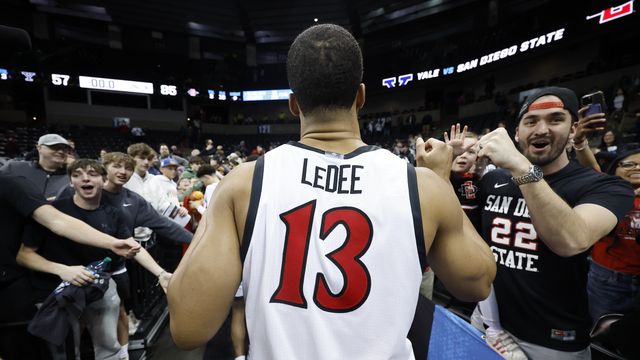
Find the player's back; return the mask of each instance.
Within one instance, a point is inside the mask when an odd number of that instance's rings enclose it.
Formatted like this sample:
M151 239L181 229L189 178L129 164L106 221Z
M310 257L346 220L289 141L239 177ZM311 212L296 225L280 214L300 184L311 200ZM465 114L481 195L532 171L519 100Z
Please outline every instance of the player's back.
M411 345L406 338L414 314L421 277L419 253L425 254L415 169L388 151L369 146L362 147L347 155L328 153L293 142L269 152L256 164L252 188L252 196L243 238L243 284L245 293L247 325L251 341L250 356L259 359L413 359Z

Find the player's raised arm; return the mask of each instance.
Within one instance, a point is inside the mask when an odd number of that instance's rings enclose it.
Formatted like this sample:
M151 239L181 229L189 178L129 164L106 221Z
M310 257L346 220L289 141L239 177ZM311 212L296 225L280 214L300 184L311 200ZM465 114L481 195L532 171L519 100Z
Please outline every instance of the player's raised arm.
M172 336L177 346L186 349L196 348L207 342L217 331L227 317L235 293L240 283L242 268L240 256L240 239L244 226L249 199L251 182L246 180L252 178L254 163L247 163L238 167L222 180L213 196L205 216L201 222L190 246L175 272L169 284L167 295L170 313L170 327Z
M477 301L485 299L488 295L496 273L495 259L491 251L464 213L450 183L447 182L451 159L450 151L445 144L432 138L426 144L429 154L425 154L425 144L420 140L417 147L419 158L418 163L434 168L436 172L426 168L416 168L426 246L429 250L428 260L435 273L453 295L464 301Z

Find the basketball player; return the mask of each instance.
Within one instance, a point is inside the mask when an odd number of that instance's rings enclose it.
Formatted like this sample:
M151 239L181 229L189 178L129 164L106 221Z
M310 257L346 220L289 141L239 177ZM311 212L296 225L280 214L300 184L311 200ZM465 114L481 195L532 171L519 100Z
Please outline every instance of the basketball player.
M495 270L495 259L464 214L450 185L439 177L449 176L452 155L444 143L431 140L426 143L427 150L439 149L428 160L441 175L427 169L416 169L387 151L362 143L357 116L365 101L365 88L362 80L362 55L357 42L346 30L336 25L325 24L309 28L298 36L289 50L287 65L289 83L293 92L289 100L290 110L301 120L301 140L283 145L269 152L254 163L241 164L221 181L190 247L171 280L168 292L172 337L179 347L192 348L202 345L215 334L227 316L237 287L242 277L246 306L246 318L250 342L249 357L264 359L414 359L411 344L406 337L415 311L421 277L421 258L427 253L429 264L455 296L469 302L486 298Z
M575 93L569 89L552 87L540 89L529 96L521 108L515 138L520 150L515 147L504 128L500 128L482 137L477 144L479 157L488 157L500 169L486 174L480 182L483 236L490 245L498 264L498 273L494 286L502 326L530 359L590 359L588 331L591 324L587 304L586 282L588 269L587 250L599 239L608 234L632 206L633 192L630 186L620 179L601 174L570 161L565 150L570 137L575 133L575 122L578 117L578 102ZM510 339L501 339L503 344Z

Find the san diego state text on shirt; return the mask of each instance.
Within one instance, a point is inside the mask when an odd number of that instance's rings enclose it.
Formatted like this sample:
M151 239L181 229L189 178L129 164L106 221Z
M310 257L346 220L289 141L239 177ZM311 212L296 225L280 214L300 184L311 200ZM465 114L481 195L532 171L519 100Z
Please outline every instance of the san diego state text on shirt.
M524 199L510 196L494 195L487 195L485 200L483 210L488 212L507 215L505 217L499 216L493 217L492 223L490 248L494 254L497 263L513 269L534 272L538 272L536 265L538 259L538 255L531 252L536 252L538 248L538 244L539 240L535 229L531 223L528 209Z

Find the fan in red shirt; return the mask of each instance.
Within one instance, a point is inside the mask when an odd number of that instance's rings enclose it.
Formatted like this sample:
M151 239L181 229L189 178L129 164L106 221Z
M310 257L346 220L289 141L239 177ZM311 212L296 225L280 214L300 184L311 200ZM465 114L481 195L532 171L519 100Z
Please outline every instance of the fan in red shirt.
M616 158L609 169L609 173L619 176L630 183L634 187L636 196L633 209L622 219L611 233L597 242L594 246L592 252L592 261L588 279L589 306L593 322L603 315L612 313L627 314L633 311L635 306L640 306L640 148L626 153Z

